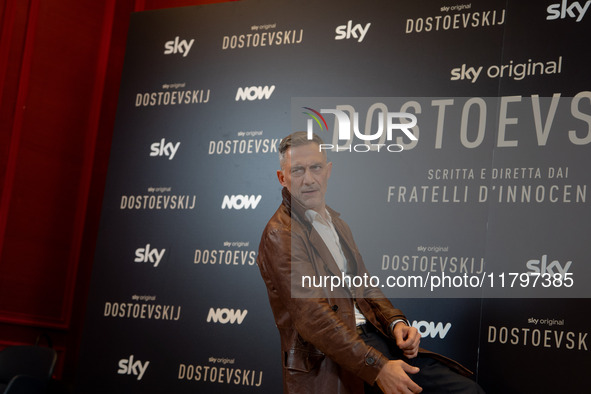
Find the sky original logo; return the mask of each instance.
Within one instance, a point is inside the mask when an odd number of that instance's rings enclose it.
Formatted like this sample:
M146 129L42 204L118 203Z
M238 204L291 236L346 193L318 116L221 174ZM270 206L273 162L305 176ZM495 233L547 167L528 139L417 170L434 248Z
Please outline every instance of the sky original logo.
M180 53L184 58L188 55L191 48L195 40L194 38L189 41L185 40L180 40L178 36L173 40L169 41L165 43L164 48L165 46L164 54L167 55Z
M440 8L442 12L449 12L453 7L453 11L471 10L468 12L455 12L445 15L439 15L407 19L405 33L420 33L427 32L446 31L464 29L494 27L505 23L505 9L499 10L477 11L472 12L470 7L465 7L452 6L449 10L444 7Z
M549 329L541 329L524 327L488 326L487 343L496 343L504 345L522 346L533 347L543 349L554 349L574 351L588 351L588 332L580 332L568 331L561 327L557 330Z
M175 144L171 142L166 142L163 137L160 142L156 142L150 145L151 150L150 155L152 157L158 157L165 156L169 158L169 161L173 159L180 145L180 141Z
M235 101L245 101L264 100L262 99L268 100L274 91L275 89L275 85L269 86L255 86L242 88L238 88L235 99Z
M543 61L533 61L529 58L527 62L518 63L511 60L507 63L502 65L492 65L487 67L479 66L470 66L464 63L459 67L451 69L450 81L466 80L474 83L480 78L511 78L515 80L521 80L527 77L533 76L544 75L560 74L562 70L563 57L559 56L555 60Z
M367 23L364 28L360 23L353 26L352 20L349 20L346 25L338 26L335 30L336 33L335 40L351 39L352 38L357 40L357 42L362 42L370 27L372 23Z
M233 195L231 196L225 195L220 209L234 209L238 210L243 209L255 209L259 203L262 197L261 195L256 196L254 195L249 196L245 195Z
M400 140L393 144L385 144L386 141L391 141L395 138L393 131L399 130L412 141L419 141L410 129L417 125L417 119L415 115L403 112L388 112L384 104L370 106L366 116L365 133L361 132L359 128L359 113L351 106L339 106L335 109L322 109L318 111L309 107L303 107L304 113L310 117L307 121L307 138L312 141L314 130L314 122L319 126L321 131L329 127L323 114L332 114L335 118L335 125L333 137L333 144L326 143L319 146L319 150L330 150L338 152L345 150L349 151L362 152L386 150L390 152L400 152L405 149ZM378 109L378 130L372 134L371 122L374 114ZM352 144L353 136L366 143L360 144ZM338 140L345 141L344 145L334 145ZM393 120L398 118L399 122Z
M138 360L134 360L134 355L130 355L128 359L121 359L118 364L119 368L117 373L121 375L133 375L137 376L137 380L141 380L150 362L148 360L144 363Z
M273 24L257 25L250 26L251 32L246 34L233 35L229 36L224 36L222 42L222 50L273 46L286 45L293 45L300 44L303 40L303 29L275 30L278 24L274 23Z
M154 265L154 267L158 267L158 266L161 261L163 256L167 249L162 249L159 251L158 249L152 248L150 244L146 244L145 248L140 248L136 249L134 262L142 263L146 263L148 262Z
M547 9L548 15L545 20L551 20L570 18L576 18L576 22L580 22L585 15L591 4L591 0L587 1L584 6L577 2L573 2L569 5L568 0L562 0L562 3L557 3L550 5Z
M215 323L228 324L226 323L235 324L235 323L241 325L243 321L248 312L247 310L243 310L237 309L237 310L225 308L210 308L207 319L208 323L212 322Z
M458 80L468 80L475 83L479 76L483 68L482 66L478 67L468 67L463 63L461 67L452 69L451 72L452 77L449 79L453 81Z

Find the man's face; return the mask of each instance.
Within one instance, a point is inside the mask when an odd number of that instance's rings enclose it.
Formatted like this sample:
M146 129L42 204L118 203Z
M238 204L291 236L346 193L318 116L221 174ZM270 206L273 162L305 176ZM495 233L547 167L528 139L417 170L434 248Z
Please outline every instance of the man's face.
M312 141L311 143L294 147L290 147L285 153L285 159L281 170L276 171L280 183L308 209L312 209L324 216L325 206L325 196L327 188L327 184L331 173L332 163L327 163L325 155L319 151L319 145Z

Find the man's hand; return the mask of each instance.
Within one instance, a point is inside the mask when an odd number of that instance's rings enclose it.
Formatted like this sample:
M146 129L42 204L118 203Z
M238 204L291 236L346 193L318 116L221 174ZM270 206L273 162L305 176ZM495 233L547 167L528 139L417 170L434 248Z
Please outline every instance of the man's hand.
M419 345L421 336L416 328L410 327L403 323L399 323L394 326L393 334L397 345L403 352L404 356L410 359L416 357L418 353Z
M397 394L402 393L406 394L411 393L418 393L422 392L422 388L413 381L410 378L406 373L415 374L419 372L419 368L411 366L403 361L401 360L389 360L379 372L376 381L381 390L386 394Z

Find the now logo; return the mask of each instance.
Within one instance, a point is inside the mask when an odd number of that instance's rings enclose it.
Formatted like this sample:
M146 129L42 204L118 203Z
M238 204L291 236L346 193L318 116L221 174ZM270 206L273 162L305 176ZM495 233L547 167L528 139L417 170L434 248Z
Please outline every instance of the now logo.
M238 88L236 96L234 101L243 101L247 100L252 101L256 100L269 99L275 89L275 85L269 86L255 86L242 88Z
M242 311L238 308L237 310L225 308L210 308L209 313L207 318L207 322L209 322L225 324L229 323L232 324L236 323L241 325L243 321L248 312L247 310Z
M261 195L256 196L252 195L251 196L241 195L233 195L231 196L225 195L220 209L251 209L255 209L260 201L262 197Z
M442 339L446 336L452 325L451 323L446 323L445 326L441 322L435 323L436 322L418 321L414 320L411 326L416 328L420 334L422 338L429 337L434 338L438 336Z

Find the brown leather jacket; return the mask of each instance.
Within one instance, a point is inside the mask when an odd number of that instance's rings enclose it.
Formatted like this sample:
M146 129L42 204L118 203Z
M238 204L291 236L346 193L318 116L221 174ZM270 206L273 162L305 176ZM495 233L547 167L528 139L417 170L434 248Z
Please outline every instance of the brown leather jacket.
M402 312L394 308L378 289L362 289L355 299L346 287L331 292L318 288L305 289L310 297L304 298L294 292L303 290L298 286L301 275L316 275L321 277L333 275L340 276L341 272L321 238L305 215L305 208L284 188L282 192L283 202L268 223L263 233L259 249L258 264L262 276L266 284L271 307L280 333L283 368L284 393L363 393L363 380L373 385L379 372L388 359L375 349L366 345L355 330L354 300L366 318L386 336L393 337L388 326L397 319L406 319ZM349 265L354 262L357 268L356 275L362 275L367 271L353 239L350 229L334 210L327 208L330 214Z

